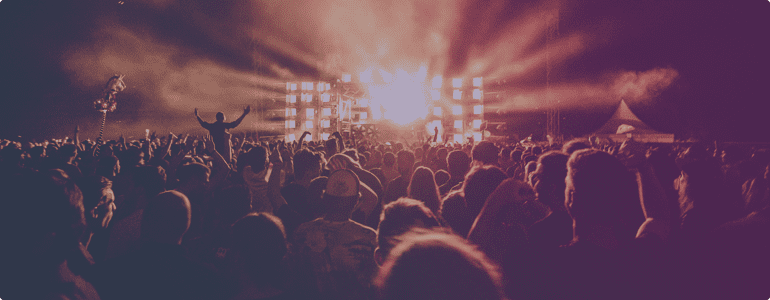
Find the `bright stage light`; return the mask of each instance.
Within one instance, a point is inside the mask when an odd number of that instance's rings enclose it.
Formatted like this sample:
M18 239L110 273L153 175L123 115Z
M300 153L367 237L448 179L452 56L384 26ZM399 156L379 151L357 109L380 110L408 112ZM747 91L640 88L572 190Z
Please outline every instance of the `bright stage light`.
M440 76L437 76L433 77L432 82L432 86L434 89L438 89L441 88L443 79L442 80L442 76L438 75Z
M462 91L458 90L454 90L453 93L453 99L458 100L462 99Z
M286 86L287 91L291 89L291 83L289 82L287 82L287 88Z
M322 111L322 115L325 116L331 116L331 108L323 108Z
M330 128L330 120L326 119L328 120L322 120L322 128Z
M473 92L473 99L480 100L481 98L481 90L479 89L474 89Z
M359 99L358 102L359 102L359 106L363 107L367 107L369 104L369 100L367 99Z
M456 105L454 106L452 106L452 111L453 115L461 115L462 113L462 106Z
M297 85L296 83L292 83L291 86L291 90L293 91L297 90Z
M290 103L296 103L296 95L286 95L286 101Z
M331 90L331 85L330 83L326 83L325 91L326 90Z
M482 140L482 137L481 132L475 132L473 133L474 141L477 143Z
M435 134L434 129L434 128L438 128L439 130L439 140L437 141L441 141L440 139L443 134L444 130L443 125L441 120L434 120L426 123L425 127L427 134L431 135L431 136Z
M458 143L462 143L463 141L463 135L461 134L454 134L454 142Z
M313 118L314 116L315 110L311 108L307 108L309 109L306 109L306 117L309 118Z
M342 82L351 82L352 76L351 74L342 74Z
M360 119L367 119L368 116L366 112L361 112L360 115Z
M328 140L330 136L330 134L328 133L323 133L322 135L322 139L324 140Z
M304 92L301 96L301 100L307 102L312 102L313 96L312 94L304 94Z
M473 120L473 128L476 129L480 129L482 122L481 120L477 119L475 120Z
M330 100L331 95L325 93L321 95L322 101L325 102L329 102Z
M430 91L432 98L432 100L436 100L436 101L441 99L441 94L439 90L432 90Z
M289 134L287 138L287 142L292 142L296 140L295 134Z
M452 84L454 88L458 88L462 87L462 78L455 78L453 79L452 80Z
M294 120L287 120L286 123L286 128L288 128L292 129L296 127L296 124Z
M483 110L483 105L476 105L473 107L474 113L475 114L482 114Z
M390 83L374 83L367 85L369 97L369 106L372 108L373 118L378 119L384 114L384 118L392 121L398 124L405 125L425 116L428 112L427 100L430 95L428 88L424 82L424 78L420 78L416 75L408 73L402 70L397 70Z
M434 107L433 110L433 114L436 116L442 116L442 108L440 107Z
M359 80L360 82L364 83L368 83L372 82L372 78L373 78L371 69L367 69L366 71L360 73Z
M454 123L454 128L457 129L462 129L463 125L463 121L461 120L455 120Z
M473 86L476 87L481 87L483 82L483 81L482 77L477 77L473 78Z
M309 120L305 122L305 127L308 129L312 129L313 127L313 121L311 120Z
M290 112L289 108L286 108L286 112L285 115L286 117L290 116Z
M318 91L320 92L324 91L324 84L325 83L321 82L316 86L318 87Z

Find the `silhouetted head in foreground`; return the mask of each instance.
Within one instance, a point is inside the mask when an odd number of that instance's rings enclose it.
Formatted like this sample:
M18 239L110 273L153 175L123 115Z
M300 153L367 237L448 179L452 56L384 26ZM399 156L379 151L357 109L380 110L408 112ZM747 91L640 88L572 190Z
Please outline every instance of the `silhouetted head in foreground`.
M220 112L219 112L216 114L216 118L217 122L224 122L226 118L225 117L224 113Z

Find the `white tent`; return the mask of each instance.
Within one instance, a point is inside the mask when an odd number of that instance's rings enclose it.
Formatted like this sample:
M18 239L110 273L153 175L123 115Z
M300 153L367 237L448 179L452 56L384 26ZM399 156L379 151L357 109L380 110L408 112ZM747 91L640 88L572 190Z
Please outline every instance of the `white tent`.
M606 137L618 142L623 141L628 138L632 137L636 140L642 142L665 143L672 143L674 140L674 134L662 133L655 130L639 119L630 109L623 99L615 112L607 122L591 135L601 137Z

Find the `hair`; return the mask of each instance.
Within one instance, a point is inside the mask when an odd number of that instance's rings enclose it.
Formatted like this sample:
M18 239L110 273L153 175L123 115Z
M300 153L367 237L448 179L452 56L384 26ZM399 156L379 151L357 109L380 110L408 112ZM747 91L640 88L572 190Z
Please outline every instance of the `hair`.
M343 153L351 158L355 161L358 162L360 158L359 157L359 152L355 149L348 149L343 152Z
M471 159L469 158L467 154L462 151L456 150L450 152L447 158L447 164L448 172L453 176L459 176L461 177L466 175L470 168Z
M439 190L433 173L429 168L423 167L418 167L414 172L411 178L407 191L410 198L422 201L432 211L437 214L439 212L441 203Z
M389 253L391 249L401 241L397 237L416 227L429 228L440 227L440 224L436 216L424 203L418 200L406 198L401 198L386 205L383 209L380 215L380 220L377 233L377 240L379 249L385 254Z
M498 154L499 150L497 146L493 143L488 141L482 141L473 147L472 152L472 159L475 161L479 161L485 164L493 164L497 163L498 159Z
M132 169L132 179L137 186L144 188L145 193L148 197L152 197L164 191L167 178L165 171L162 167L156 166L141 166ZM177 172L177 176L181 181L184 176L190 176L186 173L191 172L186 167L187 165L179 168Z
M177 191L170 190L159 194L149 201L142 215L141 228L141 239L145 242L172 243L176 243L180 241L189 228L191 220L191 209L189 200L185 195Z
M522 155L523 153L524 152L519 149L514 149L516 150L511 151L510 155L510 159L515 162L518 162L522 160Z
M500 158L502 158L506 160L510 160L512 158L510 158L512 150L511 149L507 147L503 147L500 151L500 155L499 153Z
M463 183L462 191L469 210L471 211L474 216L480 212L487 198L503 181L507 179L507 176L503 170L495 166L485 166L474 168L468 173Z
M4 248L4 254L0 259L0 267L7 263L14 264L27 269L31 262L49 265L63 262L70 253L77 250L79 239L86 227L81 190L62 170L55 169L42 172L23 172L13 176L4 177L0 182L0 188L3 192L3 198L0 202L0 240L7 244Z
M395 165L396 159L395 154L392 153L392 152L388 152L383 155L383 165L387 167L393 167L394 163Z
M280 219L268 213L255 213L250 213L236 221L232 226L233 249L240 253L240 257L247 273L259 284L280 284L282 280L284 261L288 249L285 229Z
M564 191L566 187L565 179L567 174L567 163L569 156L559 151L548 151L539 158L536 170L532 174L532 179L533 187L538 196L538 200L544 204L552 208L559 206L564 207Z
M359 163L349 156L345 154L339 153L330 157L327 164L330 170L349 169L355 167L360 169L361 167Z
M447 182L450 178L450 174L447 171L443 170L439 170L435 172L435 176L436 184L440 186Z
M415 156L413 152L408 150L400 150L395 157L397 157L398 171L402 176L406 176L410 174L413 169L413 165L415 164Z
M578 150L591 148L591 146L586 140L580 139L574 139L564 144L562 148L562 152L567 153L565 154L570 155L573 153Z
M295 177L298 180L304 177L306 173L315 169L320 169L321 157L307 149L302 149L294 155L293 160L293 166Z
M641 211L641 207L637 197L632 197L637 191L634 179L626 168L618 159L606 152L593 149L583 149L573 153L567 163L568 171L565 193L568 211L577 222L588 220L612 226L617 230L624 231L623 235L629 234L632 236L641 224L635 219Z
M455 235L434 231L421 230L408 233L402 242L393 249L374 282L379 291L381 298L386 300L395 299L405 300L412 299L505 299L502 287L502 280L497 266L481 252L461 237Z
M268 160L267 148L260 146L255 146L245 153L240 156L238 161L239 163L238 169L241 173L245 168L246 166L250 166L253 173L258 173L265 170Z

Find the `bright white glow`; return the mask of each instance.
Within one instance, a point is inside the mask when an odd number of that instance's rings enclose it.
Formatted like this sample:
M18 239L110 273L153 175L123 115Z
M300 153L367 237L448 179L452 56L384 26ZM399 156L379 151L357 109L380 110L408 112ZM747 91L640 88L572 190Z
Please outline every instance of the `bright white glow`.
M478 142L482 140L482 137L481 132L474 132L473 134L474 142L478 143Z
M312 129L313 127L313 121L311 120L307 120L306 122L305 120L305 125L306 129Z
M322 111L322 115L325 116L331 116L331 108L323 108Z
M456 90L453 91L453 99L460 100L462 97L462 91L456 89Z
M438 76L433 77L432 83L432 87L436 89L437 89L441 88L443 79L442 80L442 76L438 75Z
M473 79L473 86L476 87L481 87L482 85L482 77L476 77L474 78Z
M440 136L443 135L444 129L441 120L433 120L433 121L426 123L426 127L425 128L427 133L431 136L435 134L434 129L434 128L438 128L439 129L439 137L437 141L441 141L441 137Z
M455 120L454 123L454 128L457 129L462 129L463 127L463 121L461 120Z
M368 69L363 72L360 73L360 82L364 83L368 83L372 82L372 70L370 69Z
M393 75L389 73L384 70L380 69L379 72L379 73L383 79L386 83L391 83L393 80Z
M286 121L288 122L288 128L292 128L292 129L296 127L296 123L295 120L290 120ZM293 138L292 140L294 140Z
M313 118L314 116L315 110L313 108L310 108L306 109L306 117L309 118Z
M369 100L367 99L359 99L358 102L359 106L363 107L367 107L369 104Z
M480 100L481 98L481 90L479 89L474 89L473 92L473 99Z
M304 94L304 92L301 96L301 100L304 101L308 102L312 102L313 95L311 94Z
M325 128L330 128L330 120L327 119L322 121L322 127Z
M291 86L291 90L293 91L297 90L297 85L296 83L292 83Z
M287 102L292 103L296 103L296 95L287 95L286 98L287 98Z
M455 115L461 115L462 113L462 106L456 105L454 106L452 106L452 113Z
M325 90L331 90L331 84L330 83L326 83L326 87Z
M286 112L285 115L286 117L290 116L290 109L288 108L286 108Z
M473 128L476 129L480 129L480 127L482 123L482 121L478 119L474 119L476 120L473 120Z
M463 135L461 134L454 134L454 142L461 143L463 142Z
M430 91L432 98L432 100L440 100L441 98L441 94L439 90L432 90Z
M301 82L301 89L303 90L307 90L307 82Z
M342 81L345 82L351 82L352 77L351 74L342 74Z
M322 139L324 140L328 140L330 136L330 134L328 133L322 133Z
M295 134L289 134L287 140L288 142L292 142L296 140Z
M321 95L322 101L325 102L329 102L330 100L330 96L332 95L328 94L325 93Z
M367 112L361 112L360 115L360 119L367 119L368 115L367 116Z
M433 114L436 116L442 116L442 108L440 107L434 107L433 110Z
M473 107L474 113L475 114L482 114L483 110L483 105L476 105Z
M453 79L452 80L452 84L454 88L458 88L462 87L462 78L455 78Z
M324 91L324 84L325 83L321 82L319 84L318 82L317 88L318 86L318 91L320 92Z
M287 88L286 86L287 91L291 89L291 83L289 82L287 82Z
M395 72L392 82L384 84L378 83L374 83L367 85L369 96L369 107L372 107L373 118L377 119L383 117L392 121L398 124L404 125L426 116L428 109L427 101L430 96L428 88L419 76L400 69Z
M291 116L295 116L297 115L296 108L291 108Z

